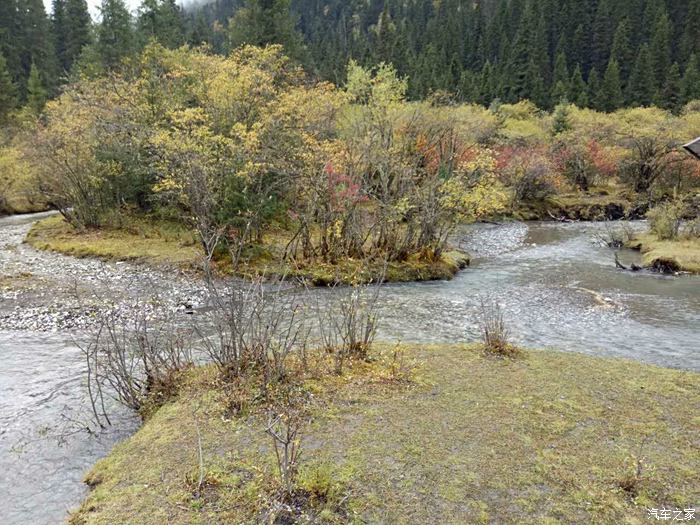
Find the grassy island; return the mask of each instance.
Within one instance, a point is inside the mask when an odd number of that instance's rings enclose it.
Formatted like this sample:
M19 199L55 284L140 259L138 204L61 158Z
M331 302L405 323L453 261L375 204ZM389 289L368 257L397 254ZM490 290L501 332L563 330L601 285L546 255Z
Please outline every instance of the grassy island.
M627 244L628 247L641 251L643 258L643 266L661 271L686 272L700 275L700 239L693 238L670 240L662 240L652 233L638 236Z
M131 217L118 228L91 229L79 231L57 215L37 222L28 234L27 241L32 247L78 257L92 257L110 261L126 261L173 267L196 271L202 268L202 251L194 233L178 223ZM336 283L359 283L368 282L383 274L386 282L404 282L438 280L448 280L471 263L469 256L461 251L448 249L436 261L412 255L403 261L389 262L385 270L382 262L373 263L363 260L343 259L334 264L313 259L297 265L283 259L284 249L289 240L289 232L282 230L267 232L260 244L251 246L244 252L240 265L235 269L231 268L228 257L224 256L214 262L221 275L234 273L243 277L262 275L270 277L302 278L315 285L326 285Z
M303 431L298 483L308 496L300 523L645 523L648 507L688 508L700 499L700 457L697 453L699 384L697 373L660 368L624 360L603 359L568 353L529 351L515 359L499 359L472 347L444 346L407 348L405 356L415 364L410 379L395 380L385 360L354 366L341 378L305 381L301 388L313 395L312 421ZM71 518L71 524L114 524L262 523L275 463L273 450L260 415L254 410L230 417L211 368L193 370L176 398L158 410L136 435L117 446L85 479L93 491ZM196 497L193 492L198 478L202 481Z

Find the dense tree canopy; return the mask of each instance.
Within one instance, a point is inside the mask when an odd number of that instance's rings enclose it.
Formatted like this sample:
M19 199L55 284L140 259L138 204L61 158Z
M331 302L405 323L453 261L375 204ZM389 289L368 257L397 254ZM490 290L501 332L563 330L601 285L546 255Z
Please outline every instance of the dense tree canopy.
M0 49L22 101L26 100L26 87L32 62L39 68L51 96L87 46L96 45L86 57L111 70L155 39L168 48L206 43L222 55L243 44L282 44L287 55L297 60L322 79L344 84L348 61L354 60L365 68L388 62L409 80L407 97L420 100L437 91L449 92L458 99L488 105L495 100L512 103L526 98L549 110L565 98L581 106L610 110L628 106L656 104L675 110L698 95L693 85L700 51L700 0L407 0L218 0L192 4L184 11L175 0L143 0L135 13L129 13L122 0L104 0L94 30L84 0L52 0L52 12L48 18L41 0L0 0Z

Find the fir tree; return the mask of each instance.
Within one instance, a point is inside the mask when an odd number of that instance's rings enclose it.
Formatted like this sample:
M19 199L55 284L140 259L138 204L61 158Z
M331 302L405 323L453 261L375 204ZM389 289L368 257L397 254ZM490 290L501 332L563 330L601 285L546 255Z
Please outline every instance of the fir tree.
M17 90L7 67L7 63L4 56L0 53L0 124L6 124L9 114L17 107Z
M247 43L253 45L282 44L287 54L296 59L301 59L303 55L303 37L296 31L296 20L292 14L289 0L246 0L244 7L238 10L229 25L230 31L230 43L233 48Z
M686 22L683 34L680 41L680 57L683 63L688 63L692 54L697 56L700 52L700 0L690 0L690 3L687 16L685 18Z
M57 67L49 21L44 6L43 0L23 0L24 8L18 11L18 22L21 54L22 79L27 81L33 64L45 75L48 82L47 88L53 87L56 82L56 76ZM26 85L20 85L20 89L26 91Z
M550 98L552 102L558 104L564 99L568 99L570 96L570 80L565 53L562 50L557 56L552 80L553 86Z
M613 22L609 0L600 0L597 10L593 28L593 66L597 69L602 71L606 66L608 62L614 30Z
M118 66L124 57L128 56L134 51L134 39L131 16L123 0L103 0L100 10L102 20L97 32L97 42L96 49L100 57L103 66L110 69Z
M663 86L671 64L672 57L671 34L671 24L667 13L664 10L657 22L653 38L651 45L653 76L651 80L655 88L659 88Z
M612 43L610 56L617 61L620 69L620 74L624 91L632 69L634 60L631 42L631 28L629 19L625 17L618 25Z
M30 72L27 83L27 105L30 111L36 116L40 115L43 110L47 100L47 91L42 81L40 72L36 65L32 63L30 68Z
M142 45L145 45L149 40L154 39L164 46L170 48L176 48L180 46L184 43L184 28L182 14L180 9L175 0L143 0L138 13L137 23L138 35Z
M58 66L64 70L68 70L68 64L66 54L67 22L66 19L66 0L52 0L52 11L51 24L54 41L54 48L56 55Z
M612 58L609 63L605 73L598 97L598 106L602 111L611 112L622 107L624 100L621 86L619 66L616 59Z
M698 55L694 54L691 54L686 67L682 83L682 94L683 102L686 103L695 100L700 100L700 68L698 64Z
M572 102L581 109L589 106L588 87L583 78L580 65L577 64L572 75L570 86L570 93Z
M595 68L590 71L587 86L588 84L588 92L589 106L600 111L601 109L600 99L599 94L600 96L601 83L599 75Z
M657 105L674 113L678 113L682 106L681 79L680 68L678 64L674 63L670 68L664 84L657 94L656 99L656 103Z
M652 65L651 56L648 45L644 44L641 48L636 61L628 84L627 101L628 104L640 106L647 106L651 105L655 91L654 84L654 73Z
M569 102L564 99L556 106L553 114L552 133L554 137L571 129L570 112Z
M65 50L62 65L66 71L70 70L74 62L80 55L84 46L91 42L91 19L86 0L65 0Z

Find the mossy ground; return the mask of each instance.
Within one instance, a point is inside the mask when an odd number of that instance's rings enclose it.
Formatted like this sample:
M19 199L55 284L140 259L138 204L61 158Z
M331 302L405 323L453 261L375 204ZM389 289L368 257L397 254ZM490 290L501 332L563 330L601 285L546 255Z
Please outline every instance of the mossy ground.
M60 216L52 216L34 224L27 237L27 243L38 249L53 251L76 257L92 257L107 260L116 260L164 264L195 268L199 255L199 247L194 236L179 225L167 222L155 222L143 220L132 220L121 228L114 228L95 230L78 231L70 225Z
M643 266L650 268L666 268L700 275L700 239L659 240L654 234L648 233L639 235L627 244L629 248L640 250L643 256Z
M176 223L142 218L130 217L118 228L108 228L78 231L57 215L35 223L26 240L33 247L79 257L94 257L106 260L134 261L162 265L171 265L195 270L201 268L201 250L194 233ZM460 270L469 265L469 257L460 251L448 251L439 260L429 261L419 257L412 257L401 263L389 263L385 270L383 262L374 263L363 260L343 259L334 264L314 260L301 265L291 265L283 260L284 249L289 239L289 233L281 229L266 233L262 244L247 249L235 274L245 277L263 275L270 277L302 278L315 285L328 285L336 282L353 283L371 282L383 274L386 282L404 282L451 279ZM214 263L221 274L229 274L233 271L227 257L223 257Z
M700 502L700 417L700 382L696 373L659 368L628 361L603 359L574 354L530 351L515 360L494 358L474 348L451 346L410 347L407 357L419 362L412 384L385 381L375 372L354 368L344 378L306 383L316 400L312 423L303 431L302 482L309 489L321 484L334 494L335 507L318 511L311 523L533 523L646 523L649 507L687 508ZM94 490L72 518L72 524L127 524L260 523L273 473L272 449L261 419L254 415L228 420L210 368L195 371L195 378L177 399L161 408L136 435L116 447L87 477ZM194 499L191 480L199 470L197 426L201 432L206 488L202 497Z

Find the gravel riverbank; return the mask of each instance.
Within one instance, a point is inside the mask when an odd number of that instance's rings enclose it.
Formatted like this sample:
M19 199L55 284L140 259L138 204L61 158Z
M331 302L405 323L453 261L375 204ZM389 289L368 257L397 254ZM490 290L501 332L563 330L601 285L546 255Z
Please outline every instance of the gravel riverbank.
M119 317L128 317L137 307L155 316L160 312L203 306L207 292L201 280L176 269L161 269L126 263L113 263L69 257L53 253L38 251L23 243L32 223L47 214L0 218L0 330L56 331L89 328L97 322L100 311L109 308Z

